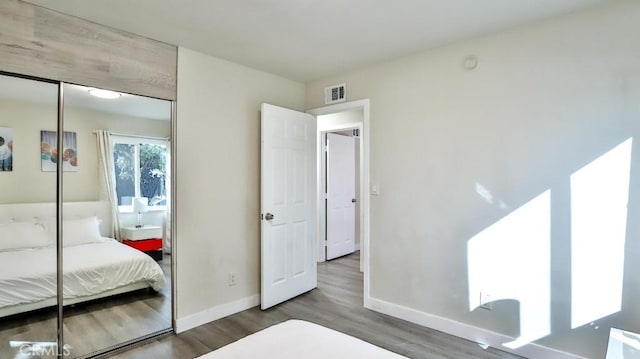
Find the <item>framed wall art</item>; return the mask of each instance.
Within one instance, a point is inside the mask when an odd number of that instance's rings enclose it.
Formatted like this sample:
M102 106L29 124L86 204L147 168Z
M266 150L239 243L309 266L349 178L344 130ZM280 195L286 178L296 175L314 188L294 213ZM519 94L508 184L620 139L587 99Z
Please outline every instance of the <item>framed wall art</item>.
M41 133L41 161L42 171L47 172L52 172L56 171L58 162L62 161L64 171L71 172L78 172L77 145L77 137L76 132L64 132L62 150L59 149L57 145L57 132L43 130Z
M13 133L12 128L0 127L0 172L8 172L13 171Z

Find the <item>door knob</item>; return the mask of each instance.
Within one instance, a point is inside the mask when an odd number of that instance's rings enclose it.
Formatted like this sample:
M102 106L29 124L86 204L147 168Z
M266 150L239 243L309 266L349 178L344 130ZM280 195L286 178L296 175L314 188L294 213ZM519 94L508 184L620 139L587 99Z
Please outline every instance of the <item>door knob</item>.
M267 220L272 220L274 219L274 215L270 213L266 213L265 218Z

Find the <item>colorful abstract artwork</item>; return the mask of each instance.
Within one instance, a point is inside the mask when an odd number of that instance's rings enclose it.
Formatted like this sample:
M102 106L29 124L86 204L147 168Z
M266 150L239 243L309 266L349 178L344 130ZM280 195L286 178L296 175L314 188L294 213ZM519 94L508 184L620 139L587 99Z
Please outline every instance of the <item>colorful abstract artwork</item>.
M63 166L63 171L76 172L78 171L77 147L77 136L75 132L64 132L63 137L63 142L62 151L60 151L57 145L57 132L53 131L42 131L41 132L41 155L42 171L47 172L56 172L57 164L60 160L60 153Z
M6 172L13 171L13 133L12 128L0 127L0 172Z

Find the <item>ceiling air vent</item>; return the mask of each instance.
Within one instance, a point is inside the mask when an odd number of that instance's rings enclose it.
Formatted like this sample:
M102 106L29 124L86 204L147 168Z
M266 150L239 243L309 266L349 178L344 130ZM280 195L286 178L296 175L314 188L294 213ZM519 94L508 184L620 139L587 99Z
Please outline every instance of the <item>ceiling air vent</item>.
M325 88L325 104L330 104L334 103L343 102L346 100L346 84L342 83L337 85L331 86Z

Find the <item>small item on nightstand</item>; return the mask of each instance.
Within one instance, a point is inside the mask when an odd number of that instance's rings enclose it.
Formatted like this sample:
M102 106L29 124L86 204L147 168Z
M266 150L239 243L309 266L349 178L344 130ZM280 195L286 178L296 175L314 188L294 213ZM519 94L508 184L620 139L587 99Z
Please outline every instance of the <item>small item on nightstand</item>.
M144 197L134 197L133 200L133 212L138 214L137 215L135 228L141 228L143 227L142 222L142 213L144 213L148 212L148 198Z

